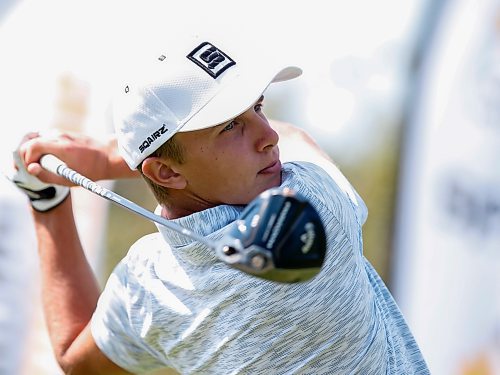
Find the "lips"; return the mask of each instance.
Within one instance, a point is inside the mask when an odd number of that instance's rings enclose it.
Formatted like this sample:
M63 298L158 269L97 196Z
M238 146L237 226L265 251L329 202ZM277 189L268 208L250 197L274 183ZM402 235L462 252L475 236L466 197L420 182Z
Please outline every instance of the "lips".
M281 171L281 162L278 160L276 160L263 169L259 171L259 174L274 174Z

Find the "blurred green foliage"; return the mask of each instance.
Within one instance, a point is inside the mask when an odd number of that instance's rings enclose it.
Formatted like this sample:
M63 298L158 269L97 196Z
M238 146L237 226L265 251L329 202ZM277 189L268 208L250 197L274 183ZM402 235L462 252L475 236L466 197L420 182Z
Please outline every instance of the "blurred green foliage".
M393 248L394 214L396 206L399 160L399 132L395 130L386 135L380 146L354 165L345 166L340 168L363 199L368 208L368 217L363 229L364 252L365 256L371 263L390 289L391 285L391 264Z

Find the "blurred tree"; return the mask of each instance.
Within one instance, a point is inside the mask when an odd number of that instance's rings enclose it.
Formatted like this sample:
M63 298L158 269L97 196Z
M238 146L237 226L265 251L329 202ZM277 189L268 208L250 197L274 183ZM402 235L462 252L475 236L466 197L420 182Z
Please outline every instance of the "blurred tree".
M364 254L390 288L390 283L392 248L392 233L397 185L397 175L399 164L399 129L394 127L392 131L388 131L380 145L356 164L343 166L342 170L363 199L367 205L369 214L363 229Z

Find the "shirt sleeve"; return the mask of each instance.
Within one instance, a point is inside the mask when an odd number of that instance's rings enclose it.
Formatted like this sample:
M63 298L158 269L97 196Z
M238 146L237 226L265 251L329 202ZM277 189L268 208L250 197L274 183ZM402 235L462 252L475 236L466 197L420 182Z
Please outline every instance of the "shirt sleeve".
M134 330L131 306L136 294L140 290L129 272L127 258L124 258L115 269L109 278L99 300L91 321L91 331L97 346L109 359L121 367L133 373L143 373L167 366L157 359L143 343L138 333Z
M360 226L364 224L368 215L368 210L364 201L351 184L334 163L328 161L324 161L320 164L316 164L307 162L293 163L301 169L305 171L306 179L310 181L316 181L316 184L307 184L308 189L314 190L316 185L317 191L315 195L319 197L326 193L331 197L336 197L345 203L349 202L356 219ZM330 199L326 199L324 203L330 202Z
M323 159L322 162L317 164L313 163L306 163L303 165L308 165L309 170L313 170L313 173L317 173L320 177L320 181L324 179L325 173L331 178L340 191L347 196L356 216L356 218L360 225L364 224L368 215L368 210L365 203L353 186L334 163Z

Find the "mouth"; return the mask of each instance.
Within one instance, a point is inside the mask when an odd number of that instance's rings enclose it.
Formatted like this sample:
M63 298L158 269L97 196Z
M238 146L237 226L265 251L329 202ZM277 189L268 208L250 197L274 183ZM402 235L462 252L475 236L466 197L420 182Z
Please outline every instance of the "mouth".
M281 171L281 163L279 159L271 163L266 167L258 172L260 174L274 174Z

